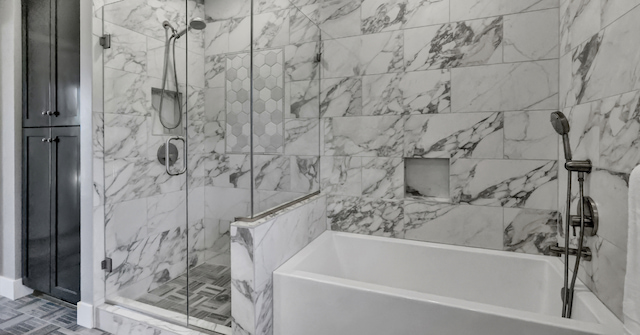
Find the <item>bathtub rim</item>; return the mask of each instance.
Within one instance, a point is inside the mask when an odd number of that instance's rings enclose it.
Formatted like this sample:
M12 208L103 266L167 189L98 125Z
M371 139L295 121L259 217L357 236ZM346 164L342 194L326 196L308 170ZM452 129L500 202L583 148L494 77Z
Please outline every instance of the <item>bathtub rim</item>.
M299 265L306 260L308 256L316 252L323 243L333 243L334 238L342 238L368 240L390 243L464 252L470 252L493 256L517 259L525 259L548 264L562 279L564 263L558 258L549 256L528 254L436 243L383 237L331 231L326 231L272 273L275 276L286 276L306 280L310 280L357 289L367 289L381 294L390 295L442 305L452 308L461 308L492 315L505 316L523 321L570 328L587 331L593 331L596 326L600 332L611 334L624 334L624 328L622 323L595 295L583 282L578 279L574 299L579 299L597 319L593 322L569 319L558 316L548 315L499 306L433 294L420 292L389 286L364 282L355 280L301 270L298 269Z

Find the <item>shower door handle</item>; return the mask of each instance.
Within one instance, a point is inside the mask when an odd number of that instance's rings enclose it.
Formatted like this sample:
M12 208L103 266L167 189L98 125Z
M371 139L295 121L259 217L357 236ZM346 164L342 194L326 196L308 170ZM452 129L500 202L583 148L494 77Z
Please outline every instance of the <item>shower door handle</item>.
M187 162L186 158L187 150L187 143L185 138L179 136L175 136L167 139L165 147L165 166L167 174L171 176L176 176L184 174L187 170ZM169 156L170 158L170 145L173 140L182 141L183 145L183 168L176 173L171 172L170 161Z

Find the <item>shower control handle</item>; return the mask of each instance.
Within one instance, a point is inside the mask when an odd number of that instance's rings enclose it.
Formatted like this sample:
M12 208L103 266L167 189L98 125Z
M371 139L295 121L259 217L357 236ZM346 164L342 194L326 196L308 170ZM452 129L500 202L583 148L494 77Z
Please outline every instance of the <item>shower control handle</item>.
M170 157L170 148L171 142L175 140L178 141L182 141L183 145L183 155L187 156L186 155L187 151L187 143L185 138L180 136L174 136L167 139L165 147L165 157ZM175 173L171 171L171 166L170 159L165 159L165 168L167 173L171 176L176 176L184 174L187 170L187 162L186 157L183 157L183 167L179 172Z

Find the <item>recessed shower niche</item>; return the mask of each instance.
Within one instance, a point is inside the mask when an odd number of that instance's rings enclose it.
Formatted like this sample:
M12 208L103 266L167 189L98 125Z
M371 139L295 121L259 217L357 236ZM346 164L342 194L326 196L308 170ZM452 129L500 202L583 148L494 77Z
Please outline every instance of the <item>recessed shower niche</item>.
M450 197L450 159L446 158L405 158L405 197L419 197L432 198L435 200L449 201Z

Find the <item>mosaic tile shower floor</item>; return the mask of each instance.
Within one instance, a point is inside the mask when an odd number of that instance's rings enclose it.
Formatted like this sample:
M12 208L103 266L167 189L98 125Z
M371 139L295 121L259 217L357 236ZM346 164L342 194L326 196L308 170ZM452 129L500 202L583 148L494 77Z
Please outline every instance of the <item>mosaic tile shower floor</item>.
M137 301L163 309L186 314L188 303L190 316L194 318L227 326L231 326L231 274L230 267L205 263L190 270L189 275L189 295L187 299L187 272L140 297Z
M103 335L110 334L96 329L88 329L76 324L76 310L60 304L31 295L14 301L0 296L0 335L43 335L47 334L54 335Z

